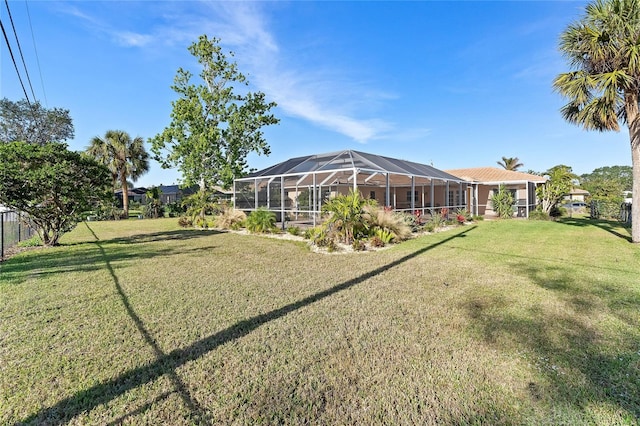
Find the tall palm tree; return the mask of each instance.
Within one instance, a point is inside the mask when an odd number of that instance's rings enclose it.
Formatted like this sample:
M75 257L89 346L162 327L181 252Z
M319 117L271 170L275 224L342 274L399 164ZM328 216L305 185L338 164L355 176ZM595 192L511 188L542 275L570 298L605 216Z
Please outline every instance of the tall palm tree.
M101 163L107 166L111 172L114 185L114 189L119 186L122 190L123 202L123 217L128 218L129 207L128 192L128 179L135 181L141 176L149 170L149 155L144 146L144 141L140 136L132 139L128 133L120 130L110 130L106 132L104 137L97 136L92 139L88 148L87 153L95 158Z
M520 162L519 158L517 157L509 158L511 157L506 157L502 156L502 161L498 161L497 164L504 168L506 170L517 171L519 168L524 166L524 164Z
M640 48L637 43L640 38L640 0L597 0L586 6L585 15L566 29L560 36L560 49L574 71L563 73L557 76L553 83L554 89L569 101L561 110L562 115L568 122L582 126L585 130L610 131L620 131L620 122L627 124L631 144L633 184L632 189L632 241L640 244L640 117L639 110L640 88Z

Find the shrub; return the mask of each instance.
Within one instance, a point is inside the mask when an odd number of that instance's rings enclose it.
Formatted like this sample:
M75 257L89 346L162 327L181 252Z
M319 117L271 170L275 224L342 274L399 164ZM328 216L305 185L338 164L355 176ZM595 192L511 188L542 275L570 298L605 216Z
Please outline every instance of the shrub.
M381 240L385 245L391 242L394 237L394 234L388 230L377 228L375 232L375 236Z
M434 223L435 222L429 221L423 227L423 229L427 232L432 232L434 231L436 227Z
M514 197L511 192L507 190L506 186L504 184L500 184L497 191L490 197L493 209L495 211L499 218L506 219L513 218L513 207L515 203Z
M350 190L349 195L344 195L340 194L325 203L322 208L323 212L328 213L329 217L324 224L327 230L327 235L333 239L340 240L347 244L351 244L354 239L358 239L368 235L369 227L365 215L364 207L368 205L376 205L375 200L363 199L359 191Z
M18 247L34 247L43 246L42 241L40 237L36 234L26 240L24 240L18 243Z
M224 208L221 212L216 218L216 222L218 227L224 229L229 229L236 230L242 228L247 217L243 211L232 208Z
M184 227L184 228L193 226L193 221L189 218L185 216L181 216L178 221L179 226Z
M179 215L186 213L186 209L183 207L181 203L177 202L172 202L164 205L164 213L170 217L176 217Z
M440 213L433 213L430 220L426 224L432 226L431 232L432 231L440 227L444 226L444 225L446 221L444 216Z
M146 218L156 218L160 217L164 215L164 206L163 206L157 202L153 202L141 207L142 215Z
M462 216L463 220L461 221L469 221L473 220L473 216L472 215L467 209L463 208L460 208L456 210L456 218L460 223L460 218L458 217Z
M276 214L270 211L265 208L261 207L250 214L245 221L245 225L248 231L256 233L268 233L276 231L275 223L276 223Z
M529 220L539 220L546 221L551 219L549 215L541 210L537 209L529 213Z
M385 244L377 235L372 237L369 240L370 245L377 248L384 247L385 245Z
M415 216L404 213L396 213L378 207L373 205L368 205L363 208L364 213L363 217L369 229L377 233L379 229L391 235L391 239L387 243L393 240L402 241L410 237L412 233L412 229L408 222L417 224L417 220Z
M549 212L549 216L553 219L555 219L559 217L567 215L567 211L566 209L562 207L555 206L551 208Z
M352 244L352 247L354 251L365 251L366 249L366 244L361 240L354 240Z
M194 222L196 227L199 228L207 229L208 227L208 223L206 219L207 218L200 217L196 217Z
M291 226L293 227L288 227L287 230L288 233L295 236L299 236L301 234L301 230L300 228L296 226Z

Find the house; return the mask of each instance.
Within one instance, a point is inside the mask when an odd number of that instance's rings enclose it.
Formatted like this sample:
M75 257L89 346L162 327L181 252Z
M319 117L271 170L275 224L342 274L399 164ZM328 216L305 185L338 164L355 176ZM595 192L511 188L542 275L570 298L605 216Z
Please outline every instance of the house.
M138 188L129 188L127 192L129 203L133 202L137 202L143 204L146 199L146 193L147 189L143 187ZM114 192L116 199L117 204L119 207L123 207L123 198L122 193L123 193L122 189L119 189Z
M586 200L586 196L587 198L590 194L589 192L583 189L577 188L572 188L570 192L564 198L564 200L571 201L585 202Z
M263 207L276 213L279 221L283 217L289 220L313 220L314 225L321 212L323 203L338 194L347 194L350 190L359 191L363 197L377 200L379 204L395 210L425 214L433 211L448 212L467 207L468 181L424 164L351 150L334 152L293 158L235 180L233 192L235 207L245 211L252 211Z
M164 204L179 202L184 198L197 192L199 188L197 185L190 187L183 188L178 185L164 185L160 184L158 187L161 191L160 195L161 203ZM128 191L129 202L137 202L143 205L146 204L146 193L151 188L140 187L138 188L130 188ZM233 194L231 190L225 190L220 187L215 187L213 191L214 196L221 200L231 200ZM115 195L120 206L122 206L122 190L116 190Z
M516 202L514 209L514 214L519 217L528 217L530 212L534 210L537 204L536 193L537 186L546 182L546 178L537 175L491 167L480 167L478 168L452 169L446 172L468 182L467 208L475 215L490 216L495 215L490 201L492 196L498 189L499 185L504 184L507 190L511 191Z

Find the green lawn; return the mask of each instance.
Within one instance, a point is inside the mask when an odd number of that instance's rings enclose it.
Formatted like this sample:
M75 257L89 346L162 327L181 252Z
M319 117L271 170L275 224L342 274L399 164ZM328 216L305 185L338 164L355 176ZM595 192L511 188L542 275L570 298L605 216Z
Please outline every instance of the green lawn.
M259 424L638 424L640 416L640 247L628 243L629 230L607 222L575 218L560 222L488 221L418 238L384 251L334 255L311 253L304 243L255 236L177 228L177 219L139 220L83 223L63 239L62 247L24 252L0 264L0 424L44 423L49 424Z

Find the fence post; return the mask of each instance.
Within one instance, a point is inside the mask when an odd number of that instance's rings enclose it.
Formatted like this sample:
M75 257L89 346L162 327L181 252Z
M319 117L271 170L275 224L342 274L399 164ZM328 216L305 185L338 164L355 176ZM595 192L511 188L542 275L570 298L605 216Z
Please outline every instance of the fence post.
M4 212L0 212L0 259L4 259Z

